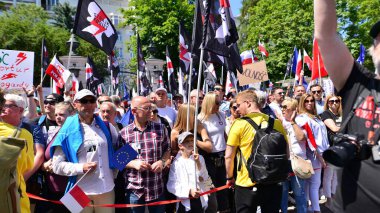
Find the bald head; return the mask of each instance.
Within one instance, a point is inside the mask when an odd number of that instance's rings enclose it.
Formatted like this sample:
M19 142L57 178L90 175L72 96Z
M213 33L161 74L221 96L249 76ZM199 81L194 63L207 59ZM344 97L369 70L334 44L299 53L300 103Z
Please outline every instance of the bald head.
M149 99L143 96L137 96L133 98L131 102L131 106L133 109L143 106L141 105L145 105L149 103L150 103Z

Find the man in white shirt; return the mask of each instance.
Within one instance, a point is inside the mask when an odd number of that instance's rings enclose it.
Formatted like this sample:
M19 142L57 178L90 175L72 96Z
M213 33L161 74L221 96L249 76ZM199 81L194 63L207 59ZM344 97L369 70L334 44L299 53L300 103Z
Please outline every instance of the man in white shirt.
M164 88L159 88L155 90L156 94L156 102L158 113L161 117L163 117L168 121L171 128L172 128L176 119L177 114L175 110L172 108L166 105L168 98L167 94L167 90Z
M96 97L91 91L84 89L76 94L74 98L74 105L78 112L78 114L68 118L65 122L52 145L51 153L53 156L53 171L57 174L66 176L70 176L67 190L76 183L85 193L90 199L92 204L96 205L105 204L113 204L115 199L114 190L114 175L111 160L113 153L113 145L116 143L118 134L113 125L106 125L99 117L94 115L96 104ZM114 212L114 208L86 207L82 212Z
M310 92L312 95L314 97L316 106L317 112L318 115L322 114L324 110L324 101L322 97L323 95L323 90L321 86L317 84L315 84L310 87Z
M278 117L277 115L281 115L282 113L280 105L284 99L285 93L283 89L281 88L275 88L273 91L272 96L273 94L274 99L269 105L270 107L276 115Z

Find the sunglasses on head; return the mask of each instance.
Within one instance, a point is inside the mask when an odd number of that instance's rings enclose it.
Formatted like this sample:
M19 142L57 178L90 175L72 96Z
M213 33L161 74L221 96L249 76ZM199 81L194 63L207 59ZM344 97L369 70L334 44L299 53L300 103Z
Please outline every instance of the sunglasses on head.
M53 107L56 103L56 101L52 100L44 100L44 104L47 105L53 105Z
M316 90L311 92L314 94L319 94L323 91L319 90Z
M334 103L339 104L340 102L340 100L336 99L338 100L329 100L328 102L332 104Z
M78 101L82 104L86 104L89 103L94 104L96 101L96 99L81 99Z

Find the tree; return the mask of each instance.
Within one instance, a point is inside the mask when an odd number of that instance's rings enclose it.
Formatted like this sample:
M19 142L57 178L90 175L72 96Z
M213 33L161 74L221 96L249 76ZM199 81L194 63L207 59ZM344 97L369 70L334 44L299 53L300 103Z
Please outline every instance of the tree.
M73 29L74 24L74 20L76 12L76 8L75 7L71 7L69 3L67 2L62 3L64 4L59 4L53 8L54 15L53 16L54 21L53 23L55 26L63 28L68 30L69 32L72 28Z
M190 30L193 17L194 6L182 0L131 0L128 9L122 9L122 13L125 21L121 24L132 26L137 30L140 36L145 56L147 56L146 48L152 41L157 49L155 57L162 59L165 59L165 49L168 45L174 65L179 66L178 57L178 49L179 43L178 39L179 33L179 22L183 21ZM136 52L136 43L129 42L127 48ZM131 70L137 70L137 65L135 64L130 65Z
M243 0L243 6L241 11L239 31L241 36L240 47L242 51L248 49L253 48L258 52L257 48L259 39L265 43L270 56L266 59L271 81L278 80L283 78L286 68L286 64L291 56L294 46L300 49L304 49L311 55L312 47L314 22L313 17L313 0L306 0L302 1L298 0ZM368 34L370 27L379 19L375 15L380 5L379 0L365 0L361 1L349 0L337 0L337 12L339 20L339 33L356 58L359 54L359 47L362 42L367 48L371 45L371 40ZM366 66L371 65L371 60L366 60ZM306 70L306 75L310 75L310 71Z

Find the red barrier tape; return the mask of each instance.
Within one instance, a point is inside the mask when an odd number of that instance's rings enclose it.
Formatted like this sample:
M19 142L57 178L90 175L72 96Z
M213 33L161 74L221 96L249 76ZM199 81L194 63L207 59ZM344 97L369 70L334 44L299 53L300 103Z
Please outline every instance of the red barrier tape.
M104 207L123 208L127 208L144 206L148 206L163 205L180 202L183 200L187 200L185 199L179 199L177 200L173 200L159 201L146 204L107 204L95 205L89 204L86 206L95 207ZM42 201L51 202L57 204L62 204L60 201L50 200L28 193L26 194L30 197L29 198ZM214 193L218 191L220 191L226 189L230 187L229 185L223 185L225 186L218 187L202 193L199 195L201 196ZM192 198L188 198L186 199L190 199Z

